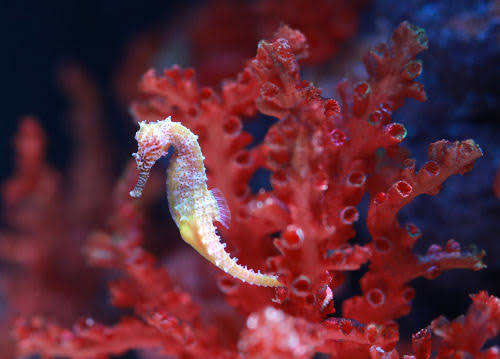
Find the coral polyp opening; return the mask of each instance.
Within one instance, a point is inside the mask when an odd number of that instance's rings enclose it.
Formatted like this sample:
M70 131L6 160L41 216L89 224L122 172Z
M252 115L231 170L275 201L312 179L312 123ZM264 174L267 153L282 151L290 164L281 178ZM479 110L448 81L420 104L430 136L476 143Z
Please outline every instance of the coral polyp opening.
M359 219L359 215L358 211L355 207L351 206L349 206L344 208L341 212L341 219L343 223L349 225L355 222Z
M363 172L357 171L355 171L351 173L348 178L348 184L351 186L356 187L360 187L365 184L366 178L365 174Z

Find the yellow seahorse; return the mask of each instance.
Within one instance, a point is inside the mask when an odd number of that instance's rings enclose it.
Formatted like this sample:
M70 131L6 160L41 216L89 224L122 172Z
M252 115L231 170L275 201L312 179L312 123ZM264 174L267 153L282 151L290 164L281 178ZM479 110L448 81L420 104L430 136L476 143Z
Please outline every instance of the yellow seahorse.
M199 252L204 257L218 267L234 277L252 284L264 286L282 286L276 276L262 274L237 264L237 258L232 258L225 250L225 244L221 243L212 221L217 221L228 228L230 220L230 213L225 200L220 191L216 189L208 190L206 183L207 179L201 149L197 141L198 137L180 123L171 121L171 116L164 120L151 123L139 122L140 128L135 136L138 143L138 152L133 154L140 172L138 181L134 189L129 193L133 197L140 197L149 176L150 169L158 159L167 154L171 145L176 149L167 171L167 191L170 211L183 239Z

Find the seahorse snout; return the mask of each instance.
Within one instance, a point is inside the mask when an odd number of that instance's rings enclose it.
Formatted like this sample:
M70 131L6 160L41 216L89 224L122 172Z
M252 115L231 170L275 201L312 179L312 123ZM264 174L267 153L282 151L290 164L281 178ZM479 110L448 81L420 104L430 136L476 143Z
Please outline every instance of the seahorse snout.
M137 168L139 172L139 177L135 186L133 190L129 193L131 197L135 197L136 198L141 197L143 189L149 177L150 171L152 165L139 154L141 153L133 153L132 156L136 159Z

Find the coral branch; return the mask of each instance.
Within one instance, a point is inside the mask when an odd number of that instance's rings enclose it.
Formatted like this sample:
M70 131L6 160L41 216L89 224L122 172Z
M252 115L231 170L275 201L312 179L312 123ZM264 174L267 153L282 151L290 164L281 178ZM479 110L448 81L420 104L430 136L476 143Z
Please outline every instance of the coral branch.
M409 312L409 305L414 294L412 288L405 285L411 280L420 276L433 279L445 270L457 268L466 268L476 270L485 268L481 260L485 253L474 248L463 252L459 244L451 239L444 249L433 244L425 256L416 256L412 251L415 242L420 236L420 231L413 224L407 224L402 228L397 219L397 212L417 196L423 194L437 195L445 179L454 174L463 174L471 169L474 163L482 154L481 149L471 140L451 143L443 140L429 145L429 161L416 173L414 160L407 160L399 175L401 179L393 184L388 191L376 194L370 205L367 221L368 228L373 238L372 246L373 252L369 271L361 281L364 297L355 297L345 302L343 307L345 315L361 321L373 321L381 323L396 318Z
M397 331L394 326L383 326L374 324L364 325L355 321L347 319L327 318L321 325L326 329L325 338L327 339L339 341L348 341L356 343L373 345L375 343L382 346L390 345L396 343L399 339Z
M91 264L115 268L124 272L128 277L110 283L111 303L118 307L133 307L140 318L125 320L111 327L96 324L90 319L86 319L83 323L93 323L87 328L74 327L72 331L38 321L29 323L18 322L15 331L23 355L37 352L47 355L64 355L79 358L91 358L105 355L122 353L129 349L159 347L165 354L196 353L205 353L202 355L224 357L225 351L218 348L214 334L201 323L198 309L189 295L181 290L171 279L165 269L156 267L154 257L140 247L142 235L140 227L141 218L128 196L128 191L135 178L133 164L131 163L121 181L116 187L115 200L115 216L110 220L112 233L95 233L90 237L86 252Z
M434 334L442 338L443 342L438 353L438 358L453 358L466 355L476 358L496 358L500 357L500 349L497 347L492 347L483 352L481 350L486 341L497 336L500 330L500 302L499 298L489 295L484 291L471 296L473 302L466 315L458 318L451 322L442 316L438 318L431 323L431 327Z
M120 323L110 327L95 324L91 318L81 319L72 331L47 323L40 319L34 319L30 322L17 322L15 328L15 334L19 343L18 348L21 355L26 355L38 352L50 357L69 357L77 359L104 358L110 355L123 353L132 348L146 348L157 347L169 340L156 329L132 318L124 318ZM169 354L177 353L173 349Z
M464 358L493 359L500 359L500 350L496 345L485 350L481 350L487 340L496 337L500 329L500 299L489 295L484 291L472 296L473 302L465 316L463 315L451 322L442 316L432 321L431 325L412 336L414 355L404 355L402 359L429 359L431 355L431 329L434 334L441 338L435 359ZM370 347L370 358L375 359L399 359L400 357L396 350L386 351L379 346Z

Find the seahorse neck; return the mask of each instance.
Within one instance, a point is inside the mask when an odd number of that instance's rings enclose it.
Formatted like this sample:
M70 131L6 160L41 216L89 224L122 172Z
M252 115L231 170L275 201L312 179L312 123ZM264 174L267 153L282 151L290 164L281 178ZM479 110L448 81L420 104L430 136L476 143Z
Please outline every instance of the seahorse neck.
M168 134L168 144L173 146L179 156L188 155L192 155L192 154L201 156L201 149L197 141L198 137L194 134L188 129L179 123L171 123L170 131L169 129Z

